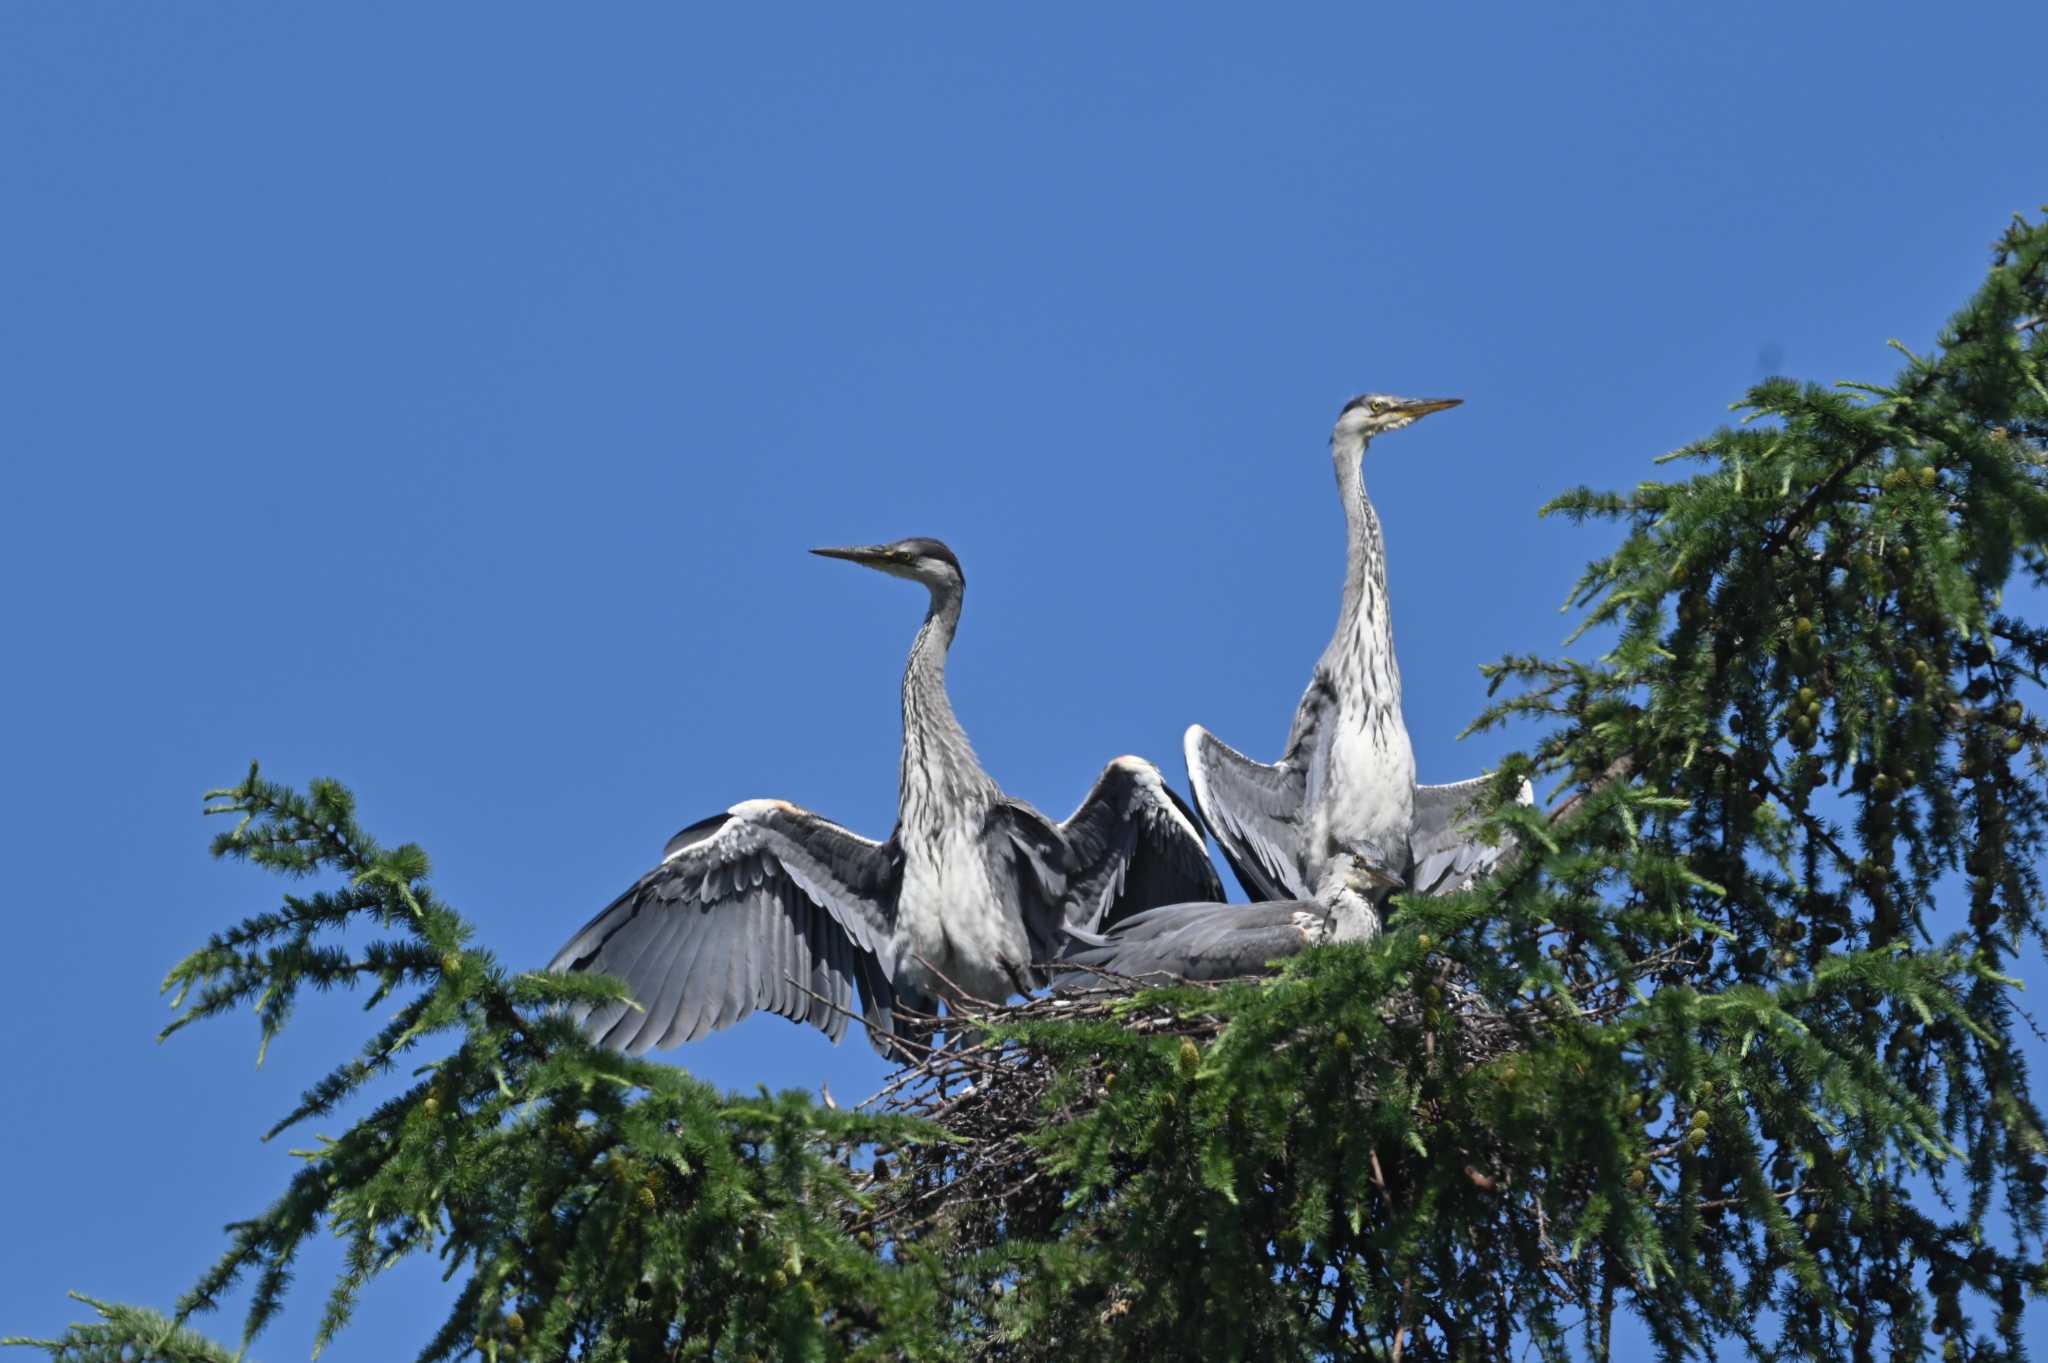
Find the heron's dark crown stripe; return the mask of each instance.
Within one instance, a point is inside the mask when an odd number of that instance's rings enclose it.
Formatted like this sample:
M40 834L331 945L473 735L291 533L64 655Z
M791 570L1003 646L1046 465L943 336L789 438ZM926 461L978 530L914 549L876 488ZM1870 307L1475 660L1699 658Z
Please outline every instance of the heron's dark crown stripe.
M935 538L918 536L898 541L896 547L914 556L929 557L948 564L964 579L964 571L956 554L942 541Z

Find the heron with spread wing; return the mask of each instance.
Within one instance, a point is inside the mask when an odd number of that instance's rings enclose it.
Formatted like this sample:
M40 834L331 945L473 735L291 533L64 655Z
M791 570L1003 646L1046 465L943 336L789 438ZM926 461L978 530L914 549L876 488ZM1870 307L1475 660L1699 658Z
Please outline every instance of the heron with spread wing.
M677 833L657 864L558 951L552 970L604 972L624 982L638 1007L619 1001L580 1012L588 1034L632 1053L697 1039L761 1009L816 1026L837 1042L858 1003L873 1045L891 1055L897 1007L929 1015L941 999L1000 1000L1044 983L1042 964L1060 956L1069 929L1097 932L1147 908L1222 895L1198 826L1152 764L1131 756L1110 762L1076 812L1062 824L1005 795L982 768L950 706L943 669L961 616L965 579L955 553L936 539L910 538L893 543L813 551L918 582L929 592L929 607L911 650L902 685L903 734L897 827L878 843L782 800L749 800Z
M1461 401L1364 395L1346 404L1332 433L1331 452L1347 526L1347 564L1337 627L1298 706L1281 759L1271 765L1253 761L1195 724L1186 733L1185 754L1195 806L1249 895L1255 900L1314 902L1333 856L1347 855L1370 867L1380 885L1435 895L1467 886L1491 870L1505 850L1470 838L1464 830L1465 817L1487 778L1436 786L1416 784L1413 752L1404 719L1388 604L1384 537L1363 483L1363 457L1369 442Z

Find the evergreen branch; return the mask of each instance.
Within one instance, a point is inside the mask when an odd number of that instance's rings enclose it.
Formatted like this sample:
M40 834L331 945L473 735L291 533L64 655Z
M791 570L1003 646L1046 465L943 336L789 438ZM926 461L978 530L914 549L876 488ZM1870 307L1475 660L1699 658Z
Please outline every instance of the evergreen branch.
M75 1324L58 1339L38 1339L16 1336L0 1338L0 1346L41 1348L56 1363L246 1363L240 1353L226 1349L152 1310L104 1302L74 1291L69 1296L92 1307L99 1317L98 1321Z

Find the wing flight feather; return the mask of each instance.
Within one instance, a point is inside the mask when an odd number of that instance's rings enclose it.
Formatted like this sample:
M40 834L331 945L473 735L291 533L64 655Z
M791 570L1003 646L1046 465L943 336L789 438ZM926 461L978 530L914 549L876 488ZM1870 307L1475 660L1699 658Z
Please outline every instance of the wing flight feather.
M1468 827L1475 807L1493 777L1485 776L1443 785L1419 785L1415 788L1413 821L1409 840L1412 865L1409 879L1412 893L1427 895L1451 894L1469 887L1492 872L1512 849L1512 840L1495 846L1475 838ZM1522 804L1533 804L1533 790L1525 780L1518 798Z
M1187 766L1197 809L1247 893L1261 900L1306 899L1313 893L1302 872L1306 770L1287 758L1272 766L1255 762L1196 725L1189 728L1184 743ZM1290 743L1291 752L1301 745Z
M1090 931L1105 930L1132 914L1168 904L1221 899L1224 893L1194 814L1166 784L1155 765L1127 755L1108 764L1079 808L1059 828L1074 856L1074 875L1065 902L1064 923Z
M893 903L901 861L893 843L875 843L783 801L752 801L684 829L669 841L663 860L570 939L550 964L550 970L605 972L623 981L642 1010L619 1003L581 1011L578 1020L596 1040L635 1053L701 1038L761 1009L816 1026L836 1041L844 1033L856 992L868 1017L884 1026L893 1006ZM886 1053L889 1038L870 1029L870 1041Z

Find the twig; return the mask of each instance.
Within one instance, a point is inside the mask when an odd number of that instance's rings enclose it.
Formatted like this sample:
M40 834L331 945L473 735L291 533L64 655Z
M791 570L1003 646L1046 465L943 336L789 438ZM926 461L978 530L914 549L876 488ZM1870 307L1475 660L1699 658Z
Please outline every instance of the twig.
M1556 828L1575 814L1588 801L1618 782L1626 779L1634 770L1633 758L1625 754L1609 764L1605 771L1589 785L1560 802L1546 817L1548 826ZM1518 843L1505 851L1491 874L1502 875L1519 863L1523 852L1522 846Z
M977 997L962 988L928 960L920 956L912 957L942 983L959 1001L971 1004L984 1009L990 1009L998 1006L995 1002Z
M1548 824L1554 829L1575 814L1587 801L1633 773L1636 764L1631 756L1625 754L1613 761L1592 784L1561 802L1547 816Z
M1869 457L1869 451L1859 451L1841 464L1827 477L1813 487L1791 514L1767 540L1760 554L1765 560L1774 557L1786 544L1825 497L1834 491L1860 465Z
M880 1030L866 1018L865 1014L848 1009L829 998L810 989L785 973L784 980L814 1000L860 1024L873 1033ZM892 1045L923 1050L928 1053L934 1048L913 1041L892 1029L881 1034L889 1038ZM906 1020L919 1019L925 1016L905 1009L891 1009L891 1018L901 1017ZM939 1021L935 1016L932 1021Z
M1401 1363L1413 1313L1413 1273L1404 1279L1402 1305L1402 1320L1395 1334L1391 1356L1391 1363Z

